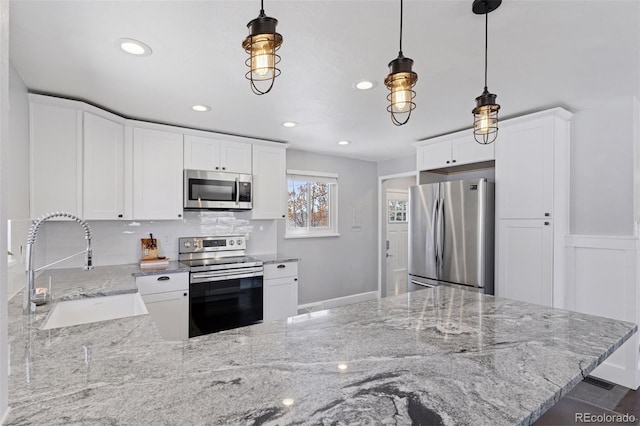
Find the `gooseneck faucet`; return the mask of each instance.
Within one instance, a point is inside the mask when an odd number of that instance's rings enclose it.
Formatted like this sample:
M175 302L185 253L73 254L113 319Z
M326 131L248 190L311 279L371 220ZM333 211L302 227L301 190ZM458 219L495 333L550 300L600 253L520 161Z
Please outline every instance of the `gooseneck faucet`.
M91 230L86 221L73 214L66 212L51 212L40 217L33 222L30 228L27 239L26 258L26 263L27 283L25 287L24 310L27 315L33 310L32 305L37 297L34 281L35 281L35 273L55 264L62 262L78 255L85 254L85 263L84 270L90 270L94 268L92 263L91 234ZM83 227L87 244L86 249L82 251L69 256L34 270L33 252L38 231L43 223L55 217L60 217L69 218L80 224ZM51 295L46 295L38 300L38 304L47 303Z

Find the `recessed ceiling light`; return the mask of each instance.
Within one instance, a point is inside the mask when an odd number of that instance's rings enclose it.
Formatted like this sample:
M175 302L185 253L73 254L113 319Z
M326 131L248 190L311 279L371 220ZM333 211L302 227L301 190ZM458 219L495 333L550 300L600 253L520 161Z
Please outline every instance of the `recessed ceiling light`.
M339 145L345 146L350 144L351 142L348 140L341 140L336 143Z
M296 122L291 121L287 121L280 124L284 127L290 128L295 127L299 124Z
M343 370L345 370L349 367L345 364L338 364L338 369Z
M194 111L203 112L210 111L211 109L211 107L206 105L195 105L191 107Z
M359 90L369 90L377 86L377 84L375 81L365 80L360 80L354 84L354 87Z
M152 54L152 50L149 46L142 42L134 39L126 38L122 38L117 40L117 44L121 49L127 53L137 56L147 56Z

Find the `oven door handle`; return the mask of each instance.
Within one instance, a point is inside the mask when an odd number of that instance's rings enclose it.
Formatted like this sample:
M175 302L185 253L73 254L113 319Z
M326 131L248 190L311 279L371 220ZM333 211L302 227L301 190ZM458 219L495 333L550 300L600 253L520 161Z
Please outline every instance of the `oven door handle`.
M206 282L217 281L263 276L264 272L262 267L257 267L253 268L246 268L241 271L237 270L231 271L216 271L196 273L192 273L191 276L190 283L194 284Z

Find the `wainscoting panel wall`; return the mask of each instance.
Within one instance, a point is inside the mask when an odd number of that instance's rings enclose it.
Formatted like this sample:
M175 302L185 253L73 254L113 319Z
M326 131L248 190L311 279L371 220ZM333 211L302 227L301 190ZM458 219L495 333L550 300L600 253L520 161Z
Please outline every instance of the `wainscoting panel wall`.
M638 269L639 239L632 237L619 237L572 235L566 237L566 285L563 292L563 306L557 307L594 315L640 323L640 293L638 289ZM636 390L640 384L639 364L640 360L638 332L593 372L593 376Z

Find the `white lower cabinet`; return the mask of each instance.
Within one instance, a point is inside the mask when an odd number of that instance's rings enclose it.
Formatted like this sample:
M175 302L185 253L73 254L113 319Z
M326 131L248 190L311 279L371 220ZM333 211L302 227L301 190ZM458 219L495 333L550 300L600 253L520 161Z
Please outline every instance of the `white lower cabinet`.
M176 341L189 339L189 274L184 272L159 275L152 275L137 277L136 284L151 317L155 323L163 339Z
M283 319L297 315L298 295L298 266L296 261L271 264L264 265L264 280L263 315L264 321Z
M507 298L553 307L553 222L549 220L534 219L528 220L505 219L498 222L499 243L499 250L497 262L498 279L496 285L496 295Z

